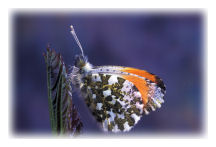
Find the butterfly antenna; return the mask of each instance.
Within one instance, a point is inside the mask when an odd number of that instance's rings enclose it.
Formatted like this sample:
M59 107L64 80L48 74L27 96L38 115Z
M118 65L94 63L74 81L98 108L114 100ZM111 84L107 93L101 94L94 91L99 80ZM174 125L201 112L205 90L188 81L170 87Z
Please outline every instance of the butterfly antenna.
M70 29L71 27L71 31L70 31L74 38L81 51L83 58L84 56L84 54L83 49L77 36L75 32L75 30L73 26L71 24Z

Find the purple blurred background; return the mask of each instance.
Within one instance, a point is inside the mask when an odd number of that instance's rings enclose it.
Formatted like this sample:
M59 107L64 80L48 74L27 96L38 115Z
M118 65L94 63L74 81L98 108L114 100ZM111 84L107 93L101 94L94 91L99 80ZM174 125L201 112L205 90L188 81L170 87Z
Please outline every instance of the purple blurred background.
M46 46L50 43L52 48L61 53L66 65L73 65L74 55L79 53L79 49L71 35L69 26L73 24L79 39L90 62L94 65L119 65L133 67L146 70L161 77L166 85L167 91L165 98L165 102L161 108L147 116L142 117L140 121L130 133L200 133L203 129L203 103L205 100L203 97L203 83L202 79L203 73L203 19L204 17L202 13L165 13L167 14L141 12L131 13L86 13L73 12L61 13L39 13L15 12L12 16L12 22L13 30L12 34L13 44L12 54L14 71L13 76L14 80L13 84L14 92L12 100L13 107L12 112L13 116L12 123L13 130L17 133L51 133L48 106L47 90L46 71L46 66L42 53L46 51ZM75 91L73 100L81 116L81 119L84 124L83 134L92 133L102 133L96 122L89 111L81 97Z

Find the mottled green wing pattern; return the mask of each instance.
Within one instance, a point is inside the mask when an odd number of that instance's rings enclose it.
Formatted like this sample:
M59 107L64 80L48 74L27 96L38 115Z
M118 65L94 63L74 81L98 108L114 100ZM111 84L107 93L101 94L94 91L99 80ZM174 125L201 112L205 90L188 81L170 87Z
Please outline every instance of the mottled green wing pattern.
M143 105L140 92L136 88L133 83L124 79L119 75L111 74L101 74L93 73L95 74L90 74L83 79L83 84L81 90L82 94L85 99L87 105L90 109L93 115L94 115L98 122L100 122L104 131L110 131L115 132L124 131L129 131L140 119L142 115L143 111Z

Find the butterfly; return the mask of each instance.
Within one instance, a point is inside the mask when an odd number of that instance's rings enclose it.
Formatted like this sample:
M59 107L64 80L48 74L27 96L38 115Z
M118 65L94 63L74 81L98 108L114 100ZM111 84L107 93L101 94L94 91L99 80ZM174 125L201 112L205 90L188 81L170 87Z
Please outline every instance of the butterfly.
M81 55L76 55L74 64L73 69L70 75L71 80L73 85L78 88L81 92L81 94L90 110L96 119L101 125L104 131L115 132L125 132L129 131L137 124L140 119L144 114L148 115L151 111L155 111L158 107L159 109L164 101L163 97L164 97L166 90L165 86L162 80L157 76L144 70L129 67L119 66L93 66L87 59L84 55L82 47L78 39L73 26L71 26L71 32L79 47L81 51Z

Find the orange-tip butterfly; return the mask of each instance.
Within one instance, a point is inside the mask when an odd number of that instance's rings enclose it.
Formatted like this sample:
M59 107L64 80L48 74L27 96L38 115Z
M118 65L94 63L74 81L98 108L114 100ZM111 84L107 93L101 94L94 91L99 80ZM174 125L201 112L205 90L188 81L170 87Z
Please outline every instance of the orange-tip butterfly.
M88 62L86 56L84 56L83 50L74 29L71 25L71 32L79 47L81 51L81 54L76 56L75 61L72 72L70 75L71 83L81 90L81 94L90 110L95 117L97 121L101 124L104 131L118 132L123 131L123 132L130 131L139 121L143 114L149 114L149 112L153 111L157 108L160 108L162 103L164 103L164 96L166 88L163 82L159 77L144 70L140 70L135 68L119 66L94 66Z

